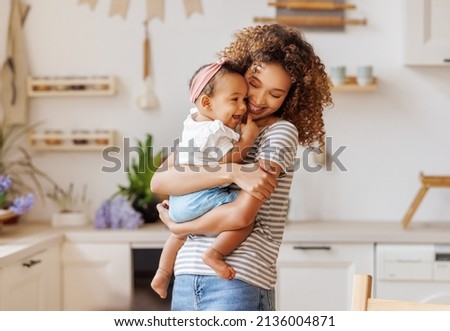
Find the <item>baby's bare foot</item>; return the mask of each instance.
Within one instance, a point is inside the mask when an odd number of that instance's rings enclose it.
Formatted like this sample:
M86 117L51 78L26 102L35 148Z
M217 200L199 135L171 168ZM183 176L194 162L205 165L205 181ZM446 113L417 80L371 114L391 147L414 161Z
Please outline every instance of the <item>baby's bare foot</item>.
M170 283L171 277L171 273L163 269L159 268L158 269L154 277L152 280L151 285L152 289L164 300L167 296L167 291Z
M236 273L234 269L225 262L223 258L223 255L211 247L204 252L203 258L203 262L213 269L217 275L221 278L230 280L234 277Z

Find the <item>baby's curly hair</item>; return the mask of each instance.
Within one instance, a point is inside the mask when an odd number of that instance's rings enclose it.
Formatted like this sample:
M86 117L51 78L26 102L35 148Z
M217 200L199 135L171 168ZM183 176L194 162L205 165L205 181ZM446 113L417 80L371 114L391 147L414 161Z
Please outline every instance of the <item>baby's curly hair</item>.
M284 102L275 115L294 124L297 128L299 133L299 143L305 146L310 146L316 143L322 146L324 142L325 132L324 128L323 113L324 108L332 105L331 88L324 65L314 51L312 46L306 41L298 29L280 24L272 24L268 25L259 25L245 28L235 32L233 42L221 52L219 52L219 56L235 62L242 66L246 70L255 70L259 63L278 63L288 72L292 80L292 85Z

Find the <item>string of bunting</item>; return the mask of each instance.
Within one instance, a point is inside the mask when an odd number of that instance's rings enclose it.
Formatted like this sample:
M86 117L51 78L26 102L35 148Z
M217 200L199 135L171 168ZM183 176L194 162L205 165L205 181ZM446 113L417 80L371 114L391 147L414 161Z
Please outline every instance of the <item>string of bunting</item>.
M159 18L162 22L164 19L164 0L146 0L146 8L147 22L155 18ZM127 14L129 7L130 0L110 0L109 16L120 15L122 18L126 19ZM183 0L184 7L185 13L188 18L195 13L203 14L202 0ZM78 0L78 5L88 5L91 10L94 10L99 0Z

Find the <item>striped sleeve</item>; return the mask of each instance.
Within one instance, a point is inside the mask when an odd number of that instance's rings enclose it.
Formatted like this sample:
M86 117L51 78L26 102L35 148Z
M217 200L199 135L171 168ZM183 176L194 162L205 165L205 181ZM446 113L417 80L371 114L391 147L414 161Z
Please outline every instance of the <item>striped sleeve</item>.
M256 161L265 160L277 163L281 167L284 175L291 164L292 164L296 154L298 146L298 132L296 127L288 121L280 121L267 128L265 133L260 143L261 148L260 149L255 157Z

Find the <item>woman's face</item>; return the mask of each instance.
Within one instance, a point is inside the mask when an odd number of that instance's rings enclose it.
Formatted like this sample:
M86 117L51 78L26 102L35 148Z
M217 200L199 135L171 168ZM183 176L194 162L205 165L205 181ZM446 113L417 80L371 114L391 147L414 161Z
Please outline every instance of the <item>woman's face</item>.
M281 107L288 93L291 86L291 78L287 71L280 65L276 63L262 63L256 67L251 67L247 72L245 76L249 85L248 96L248 114L251 114L255 121L264 122L265 119L270 119L273 114Z

